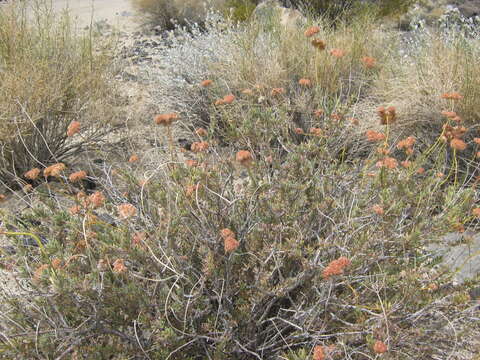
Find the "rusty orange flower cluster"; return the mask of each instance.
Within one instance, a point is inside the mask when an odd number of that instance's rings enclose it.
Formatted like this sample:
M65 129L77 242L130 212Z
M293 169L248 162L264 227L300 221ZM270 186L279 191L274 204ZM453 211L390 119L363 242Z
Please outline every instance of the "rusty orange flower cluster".
M316 34L320 32L320 27L316 26L310 26L304 33L304 35L307 37L311 37Z
M380 118L380 121L381 125L388 125L394 123L396 120L396 111L395 107L391 106L385 109L383 106L377 109L377 112Z
M321 136L323 134L323 130L319 128L315 127L313 127L309 129L310 134L314 135L315 136Z
M128 162L130 163L134 163L139 161L139 159L138 155L134 154L132 154L129 159Z
M374 68L376 64L376 59L372 57L368 56L366 56L362 58L362 61L365 67L371 69L369 68Z
M443 115L449 119L450 119L458 123L459 123L463 120L461 118L456 112L452 111L445 110L440 113Z
M376 167L382 168L382 167L390 169L394 169L398 167L398 163L396 159L391 157L386 157L376 163Z
M188 185L185 190L185 192L187 197L190 197L199 190L200 186L200 184L198 183L194 185Z
M383 133L372 130L367 130L366 132L366 136L368 140L368 141L375 142L382 141L386 139L386 137Z
M87 172L82 170L72 173L69 177L69 181L74 183L86 179L87 175Z
M239 243L236 239L235 237L235 233L231 230L227 228L225 228L220 231L220 234L224 241L224 249L226 253L230 253L234 251L239 247Z
M294 131L297 135L301 135L304 134L304 130L301 128L295 128Z
M384 210L383 206L379 204L376 204L371 207L373 208L371 208L374 213L381 216L384 215Z
M312 360L324 360L326 359L326 355L324 349L324 347L320 345L316 345L313 350L313 353Z
M332 49L331 48L330 53L331 55L337 58L341 58L345 56L346 54L346 52L344 50L336 48Z
M222 99L218 99L215 103L215 105L224 105L233 103L234 99L235 101L235 96L232 94L228 94L230 95L225 95Z
M200 86L205 87L209 87L211 84L212 86L213 80L207 79L205 80L203 80L200 84Z
M198 135L200 137L205 137L209 134L208 133L206 129L201 127L202 128L197 128L195 131L196 135Z
M196 153L203 152L209 149L209 143L204 141L200 142L195 142L191 144L191 151Z
M374 343L373 350L376 354L382 354L388 351L388 349L387 345L383 342L379 340L378 340Z
M147 233L145 232L137 232L132 235L132 245L137 246L141 245L141 243L145 241L147 237Z
M441 95L441 98L451 100L461 100L463 97L460 93L456 92L452 92L450 93L445 93Z
M236 161L242 165L245 166L249 166L253 160L253 157L250 151L246 150L241 150L237 152L236 157Z
M178 119L178 114L174 113L169 113L165 114L160 114L155 116L154 120L157 125L168 126L170 126L173 122L173 121Z
M320 39L314 38L316 39L312 39L311 44L316 48L319 50L324 50L326 47L326 42Z
M311 80L306 78L302 78L298 81L299 85L306 87L310 87L312 84Z
M474 208L472 211L472 215L476 217L476 218L480 218L480 208L478 207Z
M347 258L343 256L342 256L337 259L330 262L327 267L323 270L322 275L324 279L328 279L332 276L336 275L340 275L344 273L344 269L351 264L351 261Z
M37 168L34 168L24 173L24 177L27 179L32 180L36 180L39 176L41 172L41 170Z
M410 155L413 154L413 146L416 142L416 140L413 136L409 136L409 137L399 141L397 145L397 148L400 150L404 150L406 154Z
M56 163L44 169L44 177L48 177L50 176L55 177L59 177L64 170L66 169L66 165L62 163Z
M324 114L324 110L322 109L318 109L314 111L314 116L319 118L320 117Z
M124 259L116 259L112 265L113 265L113 269L112 270L114 273L121 274L125 273L128 270L125 264L125 263Z
M70 137L74 135L80 131L81 126L80 122L76 121L72 121L69 125L67 129L67 136Z
M137 210L132 204L126 203L117 206L117 210L119 214L122 219L126 219L137 215Z
M285 90L282 86L281 88L273 88L271 91L271 96L276 96L281 95L285 93Z
M443 124L443 134L440 139L445 142L449 142L451 148L461 151L465 150L467 148L467 144L461 139L468 130L464 127L459 125L453 127L448 124Z
M185 159L185 164L189 167L194 167L198 166L198 161L197 161L193 159L187 159L186 161Z
M94 209L97 208L102 207L105 202L105 197L102 192L98 191L97 191L92 194L88 196L87 200L89 205L91 205Z

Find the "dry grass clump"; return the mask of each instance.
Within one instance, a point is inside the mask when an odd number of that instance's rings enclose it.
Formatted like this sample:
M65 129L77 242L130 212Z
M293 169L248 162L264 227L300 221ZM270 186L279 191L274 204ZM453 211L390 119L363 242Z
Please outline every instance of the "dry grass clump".
M26 171L34 167L45 167L52 162L58 162L78 153L82 148L82 144L95 143L105 131L107 123L114 115L111 87L108 78L108 57L104 54L96 52L92 49L92 38L75 34L71 21L67 15L56 17L47 6L33 5L29 15L27 15L26 5L21 3L2 6L0 13L0 138L1 147L0 176L2 181L10 181L19 177ZM102 129L91 126L92 124L101 125Z

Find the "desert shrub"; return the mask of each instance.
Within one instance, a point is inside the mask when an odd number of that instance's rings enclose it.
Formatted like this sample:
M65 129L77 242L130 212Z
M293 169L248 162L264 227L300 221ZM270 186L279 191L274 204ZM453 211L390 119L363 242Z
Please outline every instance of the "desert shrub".
M478 231L480 214L476 177L480 163L472 158L469 167L445 169L445 155L458 160L463 150L442 141L442 123L427 147L417 145L421 139L397 139L402 130L401 111L390 108L378 111L375 126L362 118L349 119L381 75L385 52L384 43L377 43L382 52L360 35L366 26L359 26L353 35L351 29L327 30L320 28L318 36L348 53L334 61L324 52L314 51L302 28L297 35L284 33L273 24L266 24L271 34L257 24L246 27L223 27L223 32L190 33L197 41L182 40L163 55L179 67L175 74L158 78L162 115L155 118L158 139L170 144L160 160L148 170L128 163L104 168L105 174L98 178L102 194L66 193L64 201L53 201L50 193L37 188L31 209L20 217L5 215L2 229L16 246L17 252L4 257L3 264L14 272L22 287L17 294L2 292L5 311L0 313L0 351L8 358L75 358L226 359L322 359L321 353L347 359L373 359L383 352L390 359L437 359L457 356L457 349L474 349L480 331L474 302L467 293L480 282L478 277L460 285L452 282L453 272L438 267L436 257L426 246L452 231ZM178 126L196 142L183 152L177 150L172 134ZM42 246L26 246L24 235L27 231L47 239ZM374 67L363 68L361 54L378 56ZM307 75L312 84L299 85L298 79ZM181 60L191 54L189 70ZM455 96L454 104L460 107L465 99ZM208 122L199 121L200 107ZM318 56L328 73L314 61ZM349 154L346 145L359 147ZM169 96L161 86L172 86ZM310 113L321 106L325 113ZM262 56L266 65L253 58ZM400 57L393 49L388 55ZM376 114L377 103L369 109ZM464 355L473 357L475 349ZM444 123L455 125L448 117Z
M132 0L134 5L139 11L145 15L145 23L149 26L159 26L164 29L174 29L176 25L184 26L195 23L202 24L205 20L208 8L205 1L197 0ZM212 6L210 3L208 6Z
M22 177L24 172L34 167L44 167L55 162L65 161L73 156L78 155L85 145L95 143L106 130L108 121L113 117L112 103L112 90L108 78L109 61L107 55L92 49L92 37L76 35L68 15L55 17L49 8L37 3L27 15L26 5L21 3L1 7L0 12L0 143L1 148L0 175L2 181L9 183ZM68 126L74 121L80 123L84 135L68 138L67 133Z
M298 0L294 0L290 2L295 6L302 9L307 12L316 16L321 15L336 19L336 18L349 17L354 13L361 11L372 11L379 17L395 17L406 13L418 0L391 0L373 1L351 0L316 0L310 1Z

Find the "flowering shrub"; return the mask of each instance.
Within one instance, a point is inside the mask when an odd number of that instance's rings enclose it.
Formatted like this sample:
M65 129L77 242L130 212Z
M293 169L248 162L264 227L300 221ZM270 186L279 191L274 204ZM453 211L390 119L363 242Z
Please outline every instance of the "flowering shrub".
M53 358L110 357L169 359L341 359L388 358L441 359L451 357L456 349L473 349L479 333L475 303L468 291L480 283L478 277L461 284L452 282L452 272L438 267L435 256L426 246L453 231L478 231L480 225L479 197L476 190L480 166L477 157L470 158L467 167L459 160L471 149L478 152L478 129L457 119L457 109L465 109L469 94L452 85L429 96L442 105L429 125L434 130L429 137L419 137L414 126L404 126L405 108L377 94L376 80L383 75L385 43L371 43L354 29L330 30L318 29L328 51L318 50L302 28L290 35L275 27L267 31L258 26L193 35L190 51L185 43L166 51L179 65L174 74L164 74L158 86L168 113L156 117L158 136L170 138L169 155L161 157L156 168L141 172L104 167L97 181L104 186L91 195L74 188L69 181L89 175L55 164L49 174L66 183L65 201L52 201L51 194L38 189L29 194L33 204L22 216L6 216L1 229L16 246L16 253L2 259L2 265L14 272L21 285L18 294L1 293L5 309L0 320L1 350L7 358ZM171 127L185 126L194 142L181 153L173 146ZM187 61L181 57L191 51L194 69L187 69ZM374 68L365 67L364 56L376 58ZM41 180L39 169L32 168L26 175ZM344 49L343 57L331 56L330 49ZM368 114L356 112L360 102L365 108L370 100ZM454 139L467 144L464 150L452 145ZM25 242L25 236L38 238L34 246ZM142 164L126 162L128 166L141 168ZM144 156L140 149L134 149L139 159ZM460 96L441 98L446 93Z
M26 5L20 2L7 5L3 5L0 14L0 113L0 181L11 185L16 183L17 188L26 185L22 176L26 171L38 166L45 167L53 163L64 161L76 156L89 145L96 144L110 128L109 123L116 114L111 96L114 90L107 80L109 72L109 56L100 52L92 53L91 49L93 38L75 33L69 16L55 16L49 11L48 6L32 5L27 18ZM34 179L33 173L28 173L27 179Z

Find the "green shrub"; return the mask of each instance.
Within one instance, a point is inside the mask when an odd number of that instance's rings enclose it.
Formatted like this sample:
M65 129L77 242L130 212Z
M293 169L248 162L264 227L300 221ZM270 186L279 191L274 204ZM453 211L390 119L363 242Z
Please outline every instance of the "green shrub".
M108 127L108 122L114 115L112 108L112 88L109 82L109 59L105 54L93 50L92 45L93 39L87 35L76 35L69 16L55 17L48 7L32 6L32 10L27 14L26 5L21 3L1 7L0 12L0 145L1 149L0 172L1 180L9 183L13 180L20 180L24 172L34 167L44 167L54 162L64 161L76 156L89 144L97 142ZM73 120L81 123L82 131L89 136L67 137L67 128Z

